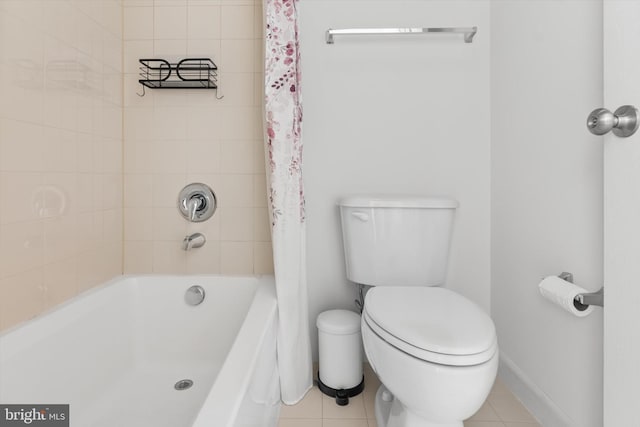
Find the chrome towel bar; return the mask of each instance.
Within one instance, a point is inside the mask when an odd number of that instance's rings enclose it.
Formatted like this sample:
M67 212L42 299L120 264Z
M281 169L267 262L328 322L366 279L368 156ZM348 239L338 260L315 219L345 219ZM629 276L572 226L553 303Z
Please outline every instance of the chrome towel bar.
M327 29L325 35L326 44L334 44L334 36L353 35L387 35L410 34L443 33L449 33L464 34L464 39L465 43L471 43L477 31L477 27L456 27L434 28L364 28L342 29Z

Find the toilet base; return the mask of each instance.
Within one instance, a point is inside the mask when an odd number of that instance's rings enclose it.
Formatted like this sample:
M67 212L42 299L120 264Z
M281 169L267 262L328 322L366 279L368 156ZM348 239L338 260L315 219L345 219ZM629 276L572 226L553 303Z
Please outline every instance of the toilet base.
M431 422L408 412L404 406L387 390L383 383L381 384L376 393L375 402L375 414L377 425L381 427L463 427L463 421L455 422L441 423Z
M390 393L382 383L378 389L376 393L374 405L374 409L376 421L378 426L382 427L386 427L388 420L391 408L392 402L394 400L394 396Z

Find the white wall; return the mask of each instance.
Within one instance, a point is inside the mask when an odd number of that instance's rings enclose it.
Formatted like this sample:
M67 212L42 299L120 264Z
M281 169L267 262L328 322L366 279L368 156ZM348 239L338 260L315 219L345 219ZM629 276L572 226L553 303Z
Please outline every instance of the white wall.
M489 269L489 198L490 194L489 95L489 3L484 1L321 1L305 0L300 3L304 109L305 177L308 223L308 276L311 326L321 311L332 308L354 308L355 287L345 277L340 225L336 201L343 195L353 193L410 193L451 196L459 201L450 261L449 286L476 301L488 311L490 290ZM479 26L473 44L464 43L461 35L444 35L369 39L339 38L333 46L325 44L324 35L327 28L430 26ZM315 329L311 340L316 345Z
M497 326L503 363L501 373L545 426L569 425L583 427L602 426L602 312L599 308L587 318L579 320L539 296L537 285L543 276L569 271L574 274L576 283L593 291L602 285L602 141L585 130L586 115L602 103L602 1L493 1L491 11L491 31L492 237L492 281L491 298L492 316Z

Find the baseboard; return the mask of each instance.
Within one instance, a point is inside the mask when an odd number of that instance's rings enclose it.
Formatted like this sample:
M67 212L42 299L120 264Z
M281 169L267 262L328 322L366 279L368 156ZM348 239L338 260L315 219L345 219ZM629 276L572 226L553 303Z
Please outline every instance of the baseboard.
M500 358L499 377L525 406L529 411L539 422L544 427L572 427L571 421L555 403L527 377L525 373L507 356L501 353Z

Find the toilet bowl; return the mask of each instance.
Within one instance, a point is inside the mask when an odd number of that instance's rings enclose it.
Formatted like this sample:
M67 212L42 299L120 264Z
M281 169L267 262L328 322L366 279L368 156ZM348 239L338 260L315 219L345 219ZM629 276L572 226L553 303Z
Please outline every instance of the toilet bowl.
M347 278L356 284L371 286L362 305L361 331L366 356L382 384L376 398L376 419L379 427L463 427L463 422L480 408L488 395L496 376L498 364L498 349L495 328L491 319L478 305L445 287L450 241L457 202L451 199L419 196L346 196L339 202Z
M379 287L370 290L366 299L362 319L362 334L365 351L372 367L382 383L382 388L388 390L384 400L379 392L376 405L387 408L377 410L378 425L384 427L463 427L463 421L475 413L482 405L489 393L497 372L498 362L498 351L493 322L480 308L460 295L443 288Z

